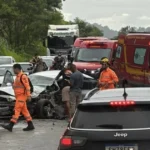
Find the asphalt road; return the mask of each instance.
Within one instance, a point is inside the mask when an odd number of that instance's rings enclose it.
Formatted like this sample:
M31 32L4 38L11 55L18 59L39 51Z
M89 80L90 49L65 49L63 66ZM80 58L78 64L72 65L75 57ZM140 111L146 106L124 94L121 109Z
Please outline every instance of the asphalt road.
M57 150L58 144L59 144L59 140L60 138L67 126L67 121L63 120L35 120L33 121L36 129L34 131L26 132L22 131L22 128L26 127L26 123L25 121L21 121L16 125L15 125L12 133L7 131L0 127L0 150Z

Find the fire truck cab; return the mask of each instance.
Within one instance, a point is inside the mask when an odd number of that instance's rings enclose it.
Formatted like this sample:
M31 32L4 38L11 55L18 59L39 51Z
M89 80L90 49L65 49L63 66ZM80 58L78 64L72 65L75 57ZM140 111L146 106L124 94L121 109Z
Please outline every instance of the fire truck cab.
M81 38L77 38L74 43L72 51L72 56L75 56L75 54L77 51L78 49L79 51L80 46L83 41L90 41L104 39L104 40L109 38L101 37L79 37Z
M114 41L106 39L100 39L102 40L85 41L82 42L79 49L77 51L74 57L74 61L73 62L77 67L78 70L93 77L95 77L95 73L97 70L97 69L101 68L100 61L102 57L108 57L111 62L113 60L114 52L117 46L117 41Z
M130 86L135 87L137 87L150 86L150 33L130 33L126 35L120 35L118 42L118 45L115 56L115 60L113 64L114 69L116 72L121 82L123 79L127 79Z

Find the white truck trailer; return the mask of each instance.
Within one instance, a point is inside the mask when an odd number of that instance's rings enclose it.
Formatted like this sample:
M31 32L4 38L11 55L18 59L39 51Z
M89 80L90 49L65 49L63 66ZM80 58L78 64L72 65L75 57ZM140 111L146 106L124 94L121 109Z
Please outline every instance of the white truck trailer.
M49 25L47 36L46 44L45 45L47 48L47 55L57 55L58 52L60 52L65 55L69 53L72 49L72 45L73 45L76 38L79 37L79 28L77 24L72 24L74 25Z

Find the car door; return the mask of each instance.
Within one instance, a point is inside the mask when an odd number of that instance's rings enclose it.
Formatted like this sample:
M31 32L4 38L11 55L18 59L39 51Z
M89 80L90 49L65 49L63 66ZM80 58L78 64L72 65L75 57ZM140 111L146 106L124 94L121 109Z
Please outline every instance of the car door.
M2 87L8 86L12 86L14 82L14 80L13 76L11 72L7 70L4 76L3 82L2 83Z
M146 82L145 82L146 66L147 61L148 57L148 50L146 46L129 46L131 45L127 46L127 58L126 71L128 75L128 80L130 85L132 86L141 87L145 86Z

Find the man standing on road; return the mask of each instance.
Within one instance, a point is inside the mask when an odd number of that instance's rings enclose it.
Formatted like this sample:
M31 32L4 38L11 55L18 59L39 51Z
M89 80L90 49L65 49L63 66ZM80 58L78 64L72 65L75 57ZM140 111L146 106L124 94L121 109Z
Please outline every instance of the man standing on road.
M83 80L84 79L82 73L78 71L75 65L73 64L72 63L71 70L73 72L71 76L70 77L70 86L71 84L70 91L70 99L71 113L70 112L71 116L72 117L75 111L77 105L81 102L82 98L82 94Z
M65 68L61 70L56 79L57 81L62 75L63 79L62 86L62 91L61 89L62 93L62 100L65 104L66 109L66 113L69 119L71 118L70 113L70 77L72 73L70 69L70 66L73 64L68 64Z
M23 114L26 119L26 120L28 124L28 126L22 130L25 131L29 131L34 129L33 122L32 124L32 119L29 112L27 108L26 102L27 100L30 101L31 99L30 85L29 82L28 77L22 73L21 69L22 69L20 64L15 64L13 67L14 73L16 74L16 78L14 82L13 87L16 99L16 101L14 111L14 115L13 115L9 125L2 125L3 128L8 130L8 131L12 132L13 127L16 122L17 124L17 121L21 113Z
M100 88L100 90L113 89L115 88L115 84L117 84L119 80L116 74L113 70L109 68L109 62L108 58L102 58L100 62L102 65L102 72L100 74L98 83Z

